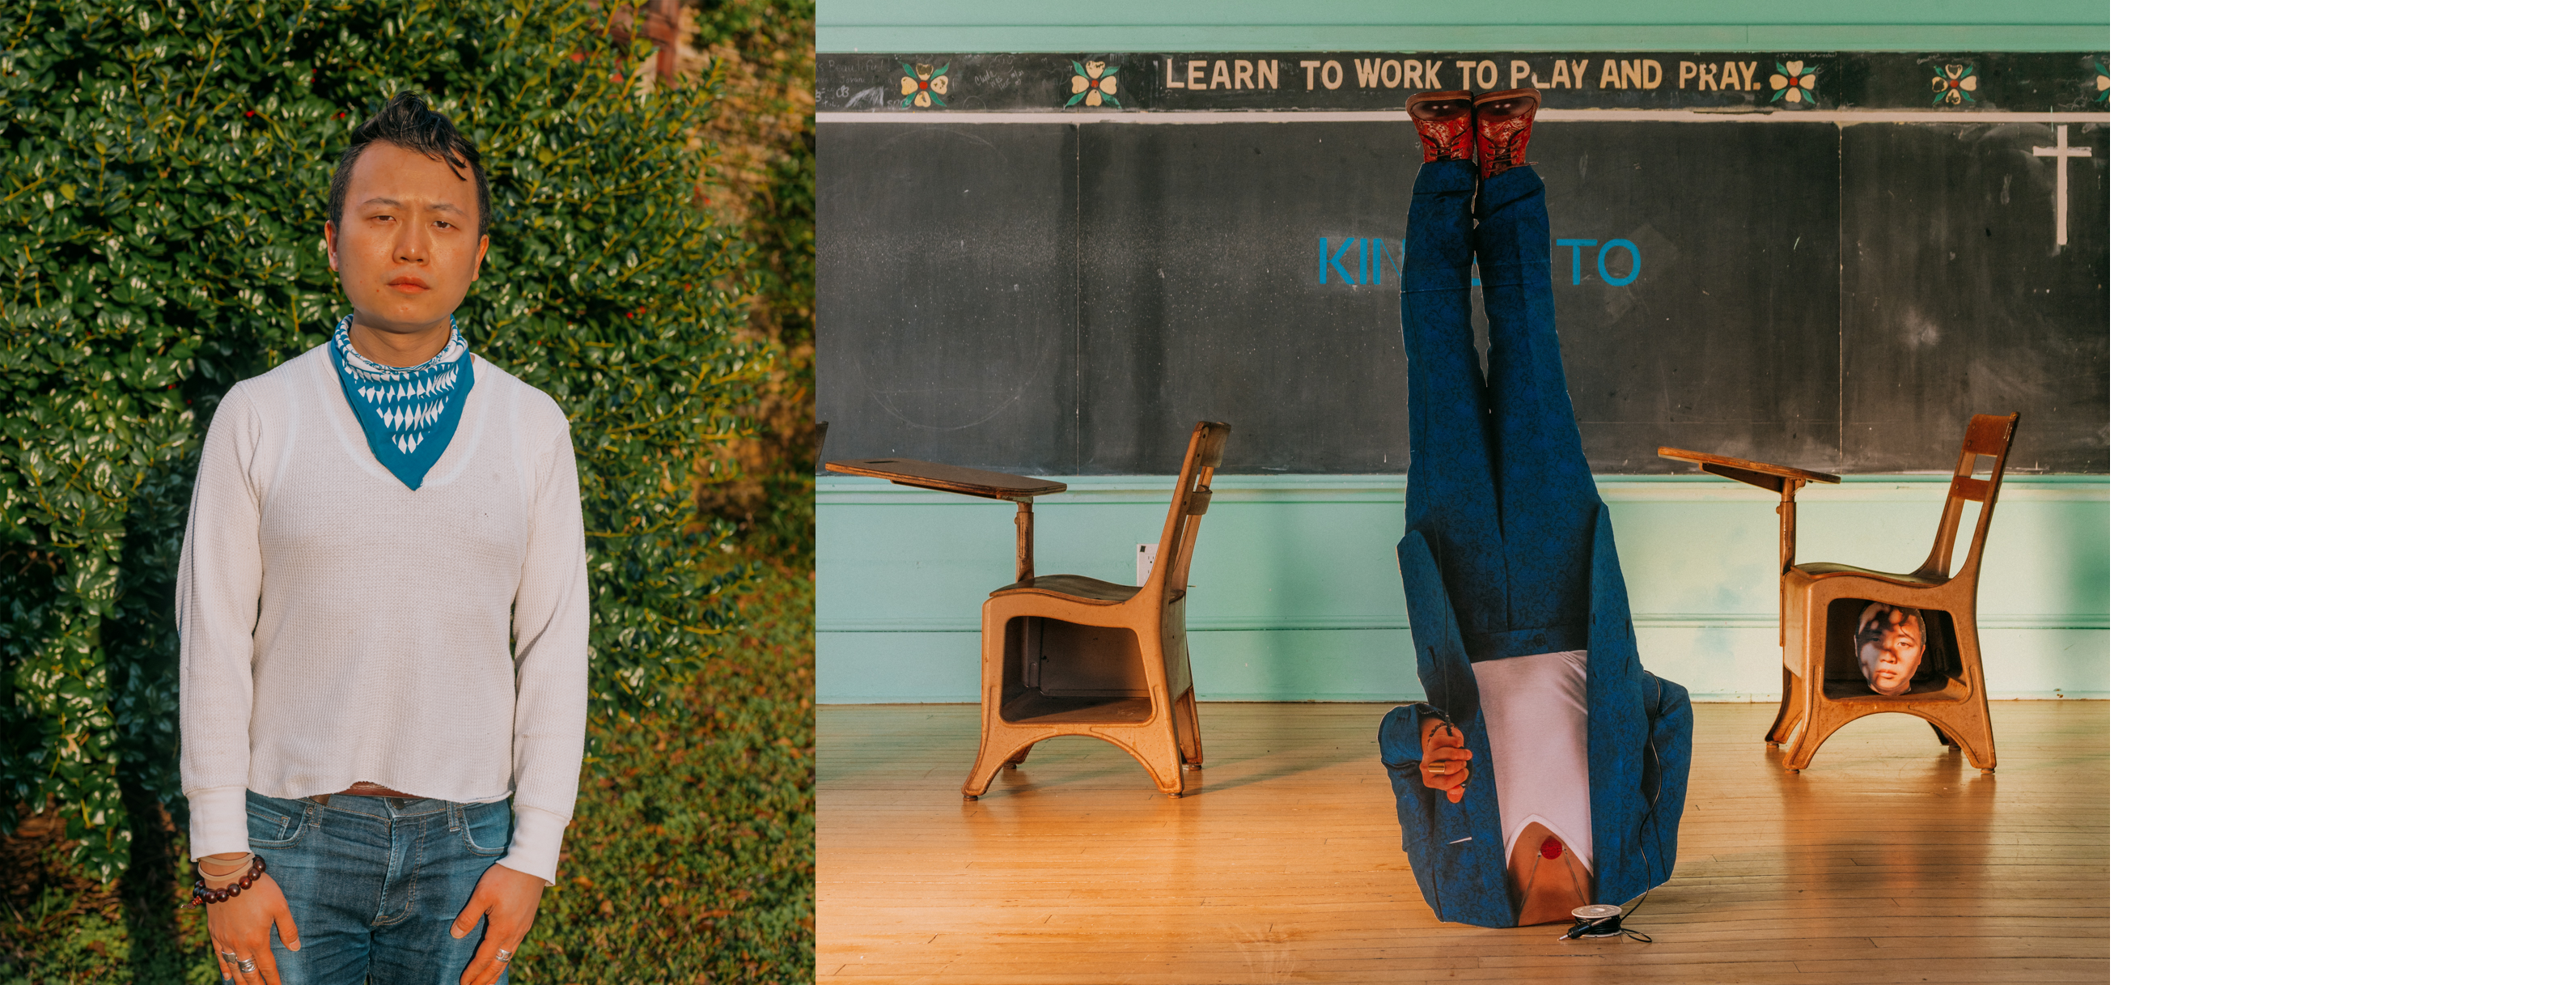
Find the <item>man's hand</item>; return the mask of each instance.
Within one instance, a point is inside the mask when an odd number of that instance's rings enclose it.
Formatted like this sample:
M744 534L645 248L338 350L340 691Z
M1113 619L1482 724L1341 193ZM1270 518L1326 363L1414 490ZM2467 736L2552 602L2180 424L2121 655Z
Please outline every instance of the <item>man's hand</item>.
M1447 722L1436 718L1427 718L1423 721L1420 745L1422 750L1421 770L1423 783L1427 788L1446 791L1448 802L1457 803L1463 799L1465 786L1470 774L1468 762L1473 752L1465 746L1463 734Z
M225 981L240 985L282 985L271 943L271 927L290 951L300 950L300 937L287 904L272 875L264 877L230 900L207 905L207 926ZM243 972L238 963L245 958L256 963L253 972ZM234 882L249 871L245 869L225 881Z
M486 869L462 912L451 925L451 936L460 939L470 935L478 922L488 920L486 933L473 959L461 977L461 985L490 985L498 980L505 969L505 963L498 959L497 951L509 950L515 960L518 945L531 929L546 882L538 877L496 864Z

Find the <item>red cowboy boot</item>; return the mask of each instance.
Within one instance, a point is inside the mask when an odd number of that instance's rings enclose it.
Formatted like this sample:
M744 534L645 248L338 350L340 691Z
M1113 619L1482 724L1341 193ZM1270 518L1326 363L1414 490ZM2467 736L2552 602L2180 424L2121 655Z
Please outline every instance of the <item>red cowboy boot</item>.
M1425 163L1444 160L1473 161L1470 133L1472 122L1471 97L1467 91L1427 91L1414 94L1407 99L1406 111L1412 119L1423 144Z
M1487 93L1473 98L1476 135L1474 154L1481 178L1491 178L1503 172L1525 164L1526 151L1540 97L1536 89L1522 88Z

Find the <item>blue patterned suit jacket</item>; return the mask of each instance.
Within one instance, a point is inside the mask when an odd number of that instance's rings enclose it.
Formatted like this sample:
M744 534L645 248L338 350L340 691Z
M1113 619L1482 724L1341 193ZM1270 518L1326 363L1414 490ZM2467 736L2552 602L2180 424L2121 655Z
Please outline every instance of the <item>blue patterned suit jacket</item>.
M1492 761L1474 679L1448 594L1428 542L1413 530L1398 545L1425 702L1393 709L1380 723L1381 758L1393 786L1404 844L1425 899L1443 920L1489 927L1514 927L1496 793L1487 764ZM1606 508L1595 506L1592 541L1587 699L1596 903L1624 903L1669 879L1677 857L1676 839L1689 773L1691 713L1685 688L1645 672L1639 662L1629 609ZM1427 714L1456 724L1473 754L1471 778L1462 801L1454 804L1419 781L1420 725Z

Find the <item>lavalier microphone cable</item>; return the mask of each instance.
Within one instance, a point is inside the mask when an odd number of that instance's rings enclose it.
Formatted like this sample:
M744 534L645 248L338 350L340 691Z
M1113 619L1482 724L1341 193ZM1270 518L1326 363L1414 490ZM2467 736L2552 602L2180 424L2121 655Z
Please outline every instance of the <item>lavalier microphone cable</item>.
M1653 943L1653 939L1646 934L1622 926L1623 920L1642 908L1642 902L1646 894L1642 893L1630 902L1627 908L1606 904L1594 904L1575 908L1572 912L1577 921L1559 940L1596 939L1625 936L1643 943Z

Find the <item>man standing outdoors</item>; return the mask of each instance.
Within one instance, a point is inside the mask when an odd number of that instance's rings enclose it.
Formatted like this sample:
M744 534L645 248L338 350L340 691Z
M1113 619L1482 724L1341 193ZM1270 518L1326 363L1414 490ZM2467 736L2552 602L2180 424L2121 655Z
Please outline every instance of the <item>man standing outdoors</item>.
M469 352L467 334L451 321L488 248L489 197L476 146L415 94L401 94L358 129L334 171L322 243L351 308L329 341L231 389L210 421L179 569L182 785L190 803L190 839L213 943L229 981L266 985L489 985L501 982L554 874L583 758L589 621L579 483L566 417L550 397Z

